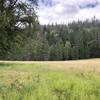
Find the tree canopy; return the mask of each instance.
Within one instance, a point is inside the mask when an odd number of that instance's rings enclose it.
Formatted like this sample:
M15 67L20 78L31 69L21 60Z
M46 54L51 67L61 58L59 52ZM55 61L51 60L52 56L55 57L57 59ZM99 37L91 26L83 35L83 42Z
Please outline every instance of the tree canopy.
M27 2L24 0L0 0L0 59L5 60L64 60L83 59L96 57L100 57L100 21L93 18L91 21L87 20L83 22L81 21L69 23L68 25L61 24L49 25L40 25L38 21L38 17L36 11L38 7L38 1L36 0L27 0Z
M31 30L34 30L35 32L35 26L38 20L37 21L37 16L35 10L37 7L37 1L35 0L28 0L29 2L25 3L27 2L16 0L0 0L0 58L3 59L8 59L8 56L10 52L11 54L10 50L11 52L13 48L17 48L18 44L20 47L22 40L24 43L24 40L27 41L25 40L27 36L30 37L31 37L31 36L33 32L31 34Z

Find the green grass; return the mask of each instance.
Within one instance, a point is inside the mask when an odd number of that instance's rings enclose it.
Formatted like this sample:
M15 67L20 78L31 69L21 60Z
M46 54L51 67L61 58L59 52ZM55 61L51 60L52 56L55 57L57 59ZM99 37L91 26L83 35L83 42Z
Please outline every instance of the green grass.
M14 62L15 63L4 62L0 62L0 100L100 100L100 76L99 69L100 62L99 64L100 59L96 60L87 61L65 62L38 62L28 63L24 63L18 62L20 63Z

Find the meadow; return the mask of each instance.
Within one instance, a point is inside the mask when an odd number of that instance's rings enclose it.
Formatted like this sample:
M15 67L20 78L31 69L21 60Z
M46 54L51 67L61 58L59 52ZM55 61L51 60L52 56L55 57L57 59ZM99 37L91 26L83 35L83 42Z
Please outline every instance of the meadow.
M44 62L21 62L15 61L17 62L9 61L11 62L5 61L0 61L0 100L100 100L100 59L91 59L90 60L86 60L66 61L56 61L48 62L50 61Z

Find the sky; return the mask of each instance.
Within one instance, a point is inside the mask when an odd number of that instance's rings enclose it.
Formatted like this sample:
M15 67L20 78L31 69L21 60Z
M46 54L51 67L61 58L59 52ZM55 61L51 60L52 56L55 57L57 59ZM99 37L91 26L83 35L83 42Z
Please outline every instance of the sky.
M84 20L93 18L94 16L98 19L100 19L100 0L39 0L39 8L37 12L37 13L39 20L40 24L53 24L51 23L55 24L56 23L61 24L65 24L69 23L73 21L77 21L80 20L84 21Z

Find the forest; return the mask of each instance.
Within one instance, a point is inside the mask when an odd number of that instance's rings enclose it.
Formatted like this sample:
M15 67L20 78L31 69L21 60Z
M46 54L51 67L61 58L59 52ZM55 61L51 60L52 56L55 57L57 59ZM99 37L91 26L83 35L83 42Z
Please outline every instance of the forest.
M42 61L48 61L71 60L83 59L92 58L99 58L100 56L100 21L98 20L94 17L90 20L88 19L84 21L80 21L80 20L76 22L74 21L70 23L66 24L58 24L54 23L51 25L42 25L39 23L37 14L36 10L38 10L38 4L37 0L28 0L28 2L27 3L23 1L15 0L0 0L0 60L23 60Z

